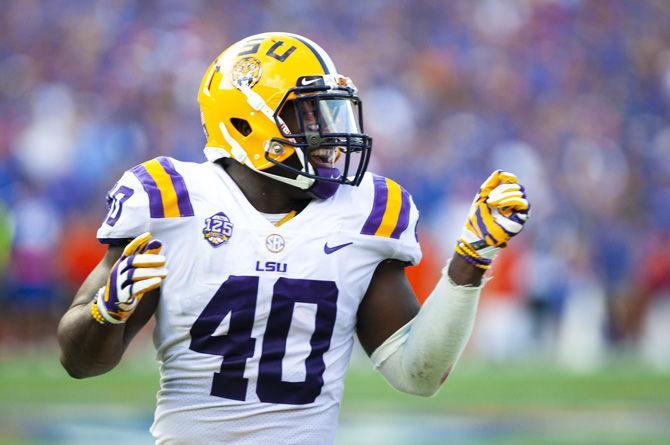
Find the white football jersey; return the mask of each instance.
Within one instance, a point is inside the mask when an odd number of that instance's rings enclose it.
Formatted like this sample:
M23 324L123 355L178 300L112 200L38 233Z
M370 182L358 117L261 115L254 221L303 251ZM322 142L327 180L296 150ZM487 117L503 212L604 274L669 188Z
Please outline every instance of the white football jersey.
M152 432L158 444L326 444L333 443L346 371L354 338L357 310L378 264L389 257L416 265L421 256L415 230L419 214L409 194L392 180L368 173L359 187L341 186L331 199L311 201L298 215L277 227L256 211L220 165L208 162L197 164L162 157L144 163L126 172L108 195L109 212L97 235L101 242L113 243L132 238L146 231L163 242L163 252L167 259L168 275L161 288L154 339L160 366L161 380Z

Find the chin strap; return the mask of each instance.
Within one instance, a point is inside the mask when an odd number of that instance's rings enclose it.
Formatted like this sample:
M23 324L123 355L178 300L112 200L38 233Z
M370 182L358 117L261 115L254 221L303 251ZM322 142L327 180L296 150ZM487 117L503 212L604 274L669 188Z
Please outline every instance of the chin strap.
M337 191L340 185L339 183L335 182L315 180L314 185L309 190L313 195L320 199L326 199L332 197ZM317 175L324 177L337 178L342 174L339 169L335 168L317 167L316 170Z

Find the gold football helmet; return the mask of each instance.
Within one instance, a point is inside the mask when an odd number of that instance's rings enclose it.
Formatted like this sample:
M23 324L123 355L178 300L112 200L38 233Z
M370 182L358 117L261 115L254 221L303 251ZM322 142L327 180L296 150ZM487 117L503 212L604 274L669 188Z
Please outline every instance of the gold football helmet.
M351 80L339 74L329 56L314 42L294 34L274 32L250 36L232 45L216 58L205 73L198 94L202 123L207 139L205 154L210 161L230 157L258 172L279 181L310 191L320 199L333 195L340 184L358 185L363 178L371 152L371 138L363 132L361 101Z

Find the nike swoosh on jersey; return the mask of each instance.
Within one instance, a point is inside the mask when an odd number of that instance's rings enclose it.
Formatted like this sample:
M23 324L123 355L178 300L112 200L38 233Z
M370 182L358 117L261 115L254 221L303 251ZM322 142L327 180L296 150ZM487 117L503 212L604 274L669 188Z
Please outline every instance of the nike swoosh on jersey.
M335 252L343 248L353 244L353 242L350 242L330 247L328 246L327 241L324 245L324 251L327 255Z

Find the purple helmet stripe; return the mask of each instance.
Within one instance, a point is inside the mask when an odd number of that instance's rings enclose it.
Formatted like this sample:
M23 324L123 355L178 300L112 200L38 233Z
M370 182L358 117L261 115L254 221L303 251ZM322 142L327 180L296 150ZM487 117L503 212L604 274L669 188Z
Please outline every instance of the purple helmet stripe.
M157 185L144 166L140 164L132 168L131 171L138 179L141 183L149 198L150 212L150 218L164 218L164 212L161 194Z
M159 163L170 177L176 194L178 202L177 202L181 217L194 216L194 212L191 203L187 188L183 177L177 172L169 158L160 156L157 159Z
M361 234L370 235L374 235L381 224L387 205L388 195L388 190L385 178L380 176L374 175L373 177L374 191L374 198L372 210L362 229Z

